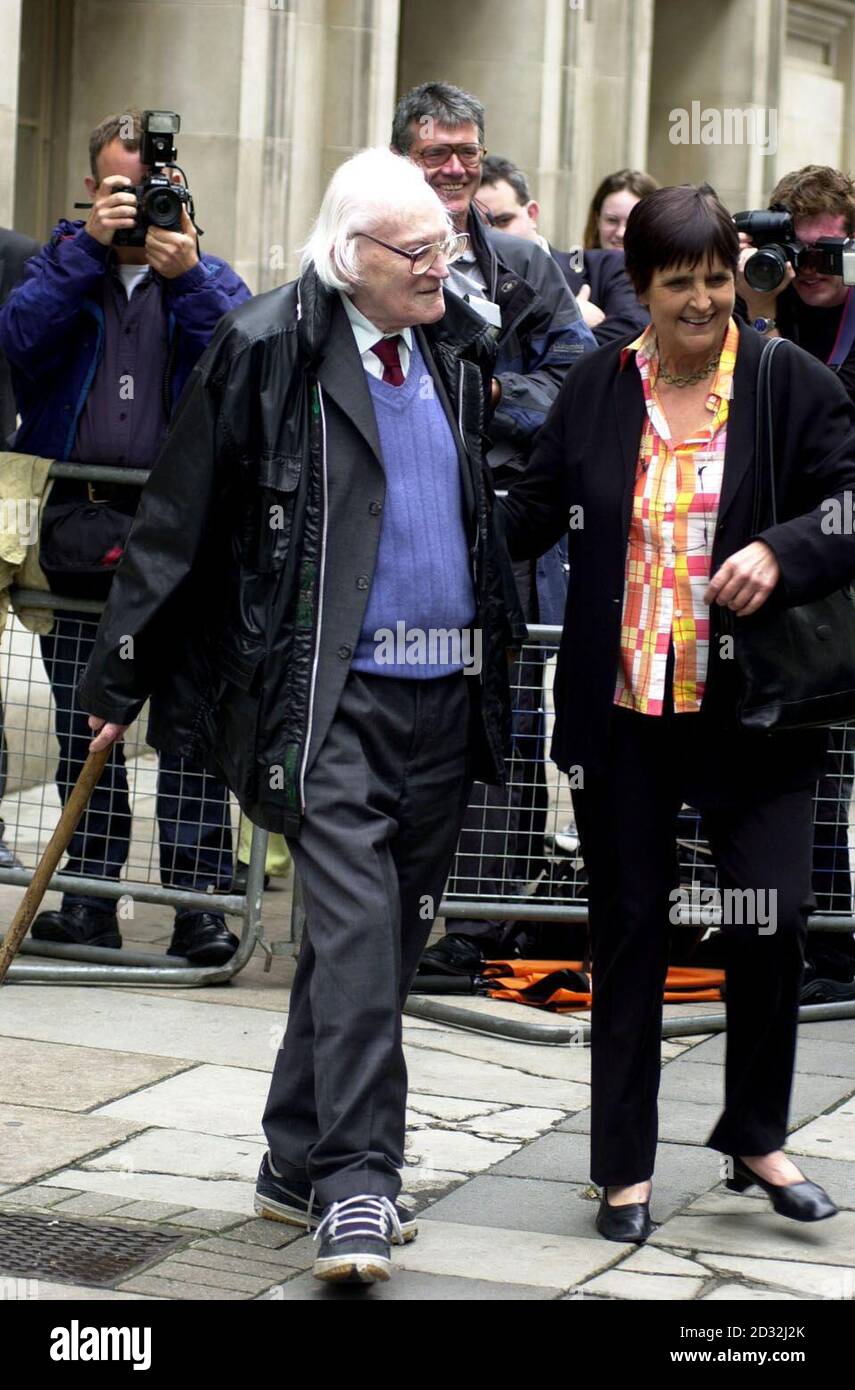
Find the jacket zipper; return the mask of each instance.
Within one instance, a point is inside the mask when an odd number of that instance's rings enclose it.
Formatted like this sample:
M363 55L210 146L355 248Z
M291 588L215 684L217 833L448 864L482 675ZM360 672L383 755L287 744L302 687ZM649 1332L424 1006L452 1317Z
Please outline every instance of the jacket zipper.
M316 381L321 422L321 459L323 515L319 583L318 618L316 632L309 697L309 705L304 747L299 780L299 810L302 817L305 805L304 781L310 748L315 699L315 693L321 645L323 610L328 511L327 504L327 450L326 425L322 387Z
M479 500L478 488L475 486L475 501L476 505L475 526L475 537L472 552L473 582L477 606L478 600L478 565L477 554L480 531ZM461 441L468 458L463 422L464 363L458 360L458 430Z

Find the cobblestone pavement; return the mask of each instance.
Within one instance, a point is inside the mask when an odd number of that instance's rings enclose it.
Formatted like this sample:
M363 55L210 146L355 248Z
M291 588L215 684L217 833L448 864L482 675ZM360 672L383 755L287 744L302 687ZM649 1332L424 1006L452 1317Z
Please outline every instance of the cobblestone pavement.
M594 1230L596 1193L587 1180L589 1053L583 1046L525 1045L408 1017L404 1032L411 1085L404 1193L421 1214L419 1239L394 1253L395 1277L360 1294L368 1299L838 1300L855 1298L855 1019L805 1024L801 1028L789 1150L809 1176L826 1186L842 1210L834 1220L806 1227L776 1216L762 1195L731 1196L720 1183L719 1156L703 1146L721 1101L723 1040L719 1034L664 1042L659 1151L652 1209L659 1228L643 1249L604 1242ZM195 990L10 984L0 994L0 1234L10 1212L81 1225L124 1232L156 1231L176 1238L164 1252L102 1288L80 1275L24 1277L0 1258L0 1287L5 1297L120 1299L316 1299L348 1297L312 1279L313 1242L298 1229L252 1217L253 1183L264 1145L259 1118L282 1029L293 962L277 956L268 974L258 953L231 985ZM171 913L142 905L122 930L127 944L162 952L171 938ZM290 901L287 881L276 881L264 901L267 938L283 939ZM565 1028L566 1022L510 1005L461 999L458 1007ZM21 893L0 886L0 914L8 922Z

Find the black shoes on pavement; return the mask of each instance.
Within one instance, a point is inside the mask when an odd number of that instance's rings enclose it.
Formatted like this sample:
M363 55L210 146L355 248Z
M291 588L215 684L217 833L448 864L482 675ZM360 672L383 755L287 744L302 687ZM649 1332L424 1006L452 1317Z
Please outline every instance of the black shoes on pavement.
M785 1185L772 1184L747 1167L737 1156L731 1160L733 1167L733 1176L727 1179L725 1185L728 1190L741 1193L756 1183L768 1196L775 1211L780 1215L803 1222L812 1222L828 1218L836 1214L839 1209L820 1186L806 1179Z
M224 917L217 913L205 911L177 914L171 943L167 951L167 955L184 957L195 966L209 966L225 964L234 955L239 943L238 938L226 927Z
M418 969L421 975L442 975L463 976L480 974L485 961L484 951L475 939L461 934L449 933L423 952Z
M724 1184L729 1191L742 1193L755 1184L767 1194L777 1214L802 1222L814 1222L834 1216L838 1209L826 1192L817 1184L804 1178L791 1184L783 1185L770 1183L752 1170L739 1157L731 1157L732 1175ZM613 1206L608 1203L607 1196L608 1188L603 1188L596 1220L597 1231L608 1240L641 1243L657 1228L650 1217L649 1202Z
M78 945L95 946L119 949L122 944L115 909L95 909L84 903L75 903L55 911L46 911L39 914L32 925L31 935L34 940Z
M313 1267L315 1277L324 1281L352 1284L369 1284L390 1279L391 1271L391 1243L402 1243L400 1228L395 1206L388 1197L365 1194L334 1202L327 1207L313 1237L319 1244Z
M262 1159L258 1175L254 1203L255 1213L261 1217L314 1230L321 1222L323 1211L316 1203L314 1190L308 1179L285 1178L276 1170L269 1152ZM393 1232L392 1243L408 1243L416 1238L418 1231L417 1223L412 1213L400 1203L395 1203L398 1226Z
M42 912L35 919L31 932L33 940L121 949L122 941L115 909L97 909L83 903L74 903L58 910ZM166 955L184 957L195 966L224 964L232 957L238 945L238 938L227 929L224 918L219 914L205 911L177 914L172 939Z
M596 1228L603 1237L612 1241L638 1243L643 1243L657 1227L650 1217L649 1202L628 1204L617 1206L610 1205L608 1201L608 1187L602 1189L601 1200L596 1219Z

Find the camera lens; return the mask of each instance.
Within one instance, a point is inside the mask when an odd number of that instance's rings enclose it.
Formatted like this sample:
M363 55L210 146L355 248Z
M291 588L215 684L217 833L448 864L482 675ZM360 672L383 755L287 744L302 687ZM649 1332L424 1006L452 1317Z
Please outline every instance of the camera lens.
M144 209L146 215L151 223L157 226L169 229L180 225L182 200L178 194L172 188L159 188L151 191L145 200Z
M748 259L745 265L745 279L752 288L762 293L774 291L781 284L785 276L788 259L782 248L774 245L770 245L760 249Z

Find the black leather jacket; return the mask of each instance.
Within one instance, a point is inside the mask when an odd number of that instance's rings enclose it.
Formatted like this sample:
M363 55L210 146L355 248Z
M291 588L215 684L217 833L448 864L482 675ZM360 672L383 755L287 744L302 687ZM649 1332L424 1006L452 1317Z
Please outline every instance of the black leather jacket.
M360 567L370 565L368 497L384 484L365 439L375 425L349 324L340 303L310 269L300 280L252 299L223 319L207 352L194 369L144 494L78 693L82 708L111 722L130 724L150 695L149 743L199 760L229 784L250 819L269 830L299 834L305 773L340 694L352 649L340 644L342 607L356 636L367 596L351 583L329 592L336 563L351 553ZM494 354L490 333L478 316L450 294L442 321L416 332L458 440L483 657L481 675L471 681L473 773L477 779L501 783L511 727L506 648L521 639L521 614L508 614L509 564L493 536L491 485L480 447ZM347 517L328 527L328 498L345 471ZM368 493L362 487L360 469L371 472Z

